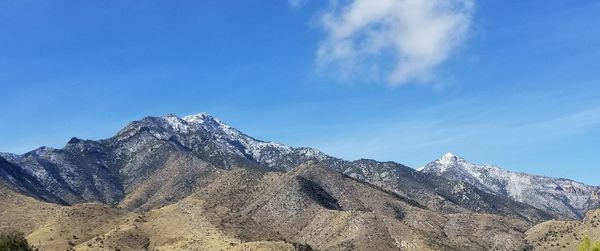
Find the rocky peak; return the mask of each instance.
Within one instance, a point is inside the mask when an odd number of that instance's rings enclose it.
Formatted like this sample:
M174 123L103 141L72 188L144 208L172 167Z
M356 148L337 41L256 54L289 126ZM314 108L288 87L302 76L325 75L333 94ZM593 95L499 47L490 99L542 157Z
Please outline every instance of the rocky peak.
M463 158L458 156L451 152L448 152L436 160L431 162L423 167L418 169L418 171L425 172L431 172L440 173L445 172L449 170L460 169L465 169L470 163Z
M184 120L191 123L204 123L208 121L209 122L222 122L220 121L209 114L205 112L201 112L196 114L190 115L183 117L183 121Z
M438 162L445 165L451 165L459 163L464 163L465 161L465 159L461 157L454 154L455 153L448 152L438 159Z
M76 137L72 137L67 143L68 144L76 144L80 142L82 140Z

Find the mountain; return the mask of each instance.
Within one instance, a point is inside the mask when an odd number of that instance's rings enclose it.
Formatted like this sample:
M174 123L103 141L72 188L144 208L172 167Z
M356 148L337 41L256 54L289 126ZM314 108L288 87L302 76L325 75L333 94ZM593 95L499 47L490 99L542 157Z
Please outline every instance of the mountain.
M286 172L307 161L314 160L334 170L409 198L441 213L461 213L470 212L489 213L521 218L531 222L538 222L552 218L545 212L502 196L498 196L481 190L474 186L464 182L450 180L417 172L413 169L394 162L380 162L372 160L345 161L325 154L315 149L303 147L298 148L272 142L257 140L205 113L180 118L174 115L159 117L147 117L131 123L110 138L96 141L73 138L61 149L42 147L22 155L1 154L8 162L32 181L34 185L14 178L24 176L7 174L0 177L8 181L20 191L37 198L65 205L87 202L99 202L126 208L130 210L143 211L171 204L191 194L194 189L202 186L220 172L238 167Z
M559 178L553 178L509 171L492 165L480 165L471 163L464 159L451 153L447 153L439 159L432 162L421 168L420 172L438 176L457 181L466 182L484 191L498 195L507 196L514 200L533 206L551 214L556 218L567 219L581 219L589 209L600 208L600 187L591 186L571 180Z
M35 197L64 205L96 201L109 204L125 203L129 208L138 207L144 209L172 202L186 195L213 172L238 166L286 170L307 160L324 158L324 154L309 148L295 148L275 143L256 140L234 129L209 115L200 114L181 118L171 115L160 117L147 117L139 121L132 122L113 137L97 141L72 138L62 150L45 147L20 155L4 153L0 156L9 163L0 166L7 170L14 166L25 175L17 175L14 171L0 173L2 178L6 180L18 190ZM50 192L53 196L43 195L31 188L30 182L19 180L26 175L37 187ZM159 195L163 198L152 197Z

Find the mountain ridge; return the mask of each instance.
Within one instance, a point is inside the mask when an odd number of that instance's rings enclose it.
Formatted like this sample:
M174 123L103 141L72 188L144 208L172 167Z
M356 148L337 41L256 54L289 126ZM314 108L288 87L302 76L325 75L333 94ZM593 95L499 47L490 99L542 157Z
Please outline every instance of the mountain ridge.
M600 187L600 185L594 185L588 184L584 182L578 181L576 179L572 178L567 178L555 176L541 174L537 173L533 173L522 171L516 171L506 168L499 166L501 165L491 164L478 164L481 166L486 166L504 170L510 172L518 174L523 174L532 176L536 176L542 178L548 178L552 179L563 180L572 181L588 185L589 186L596 187ZM469 161L468 161L463 157L455 152L448 152L433 161L435 161L444 158L444 156L453 156L461 159L470 163L473 163ZM420 171L424 170L426 166L427 165L416 168L415 169L415 170Z
M525 203L552 213L557 217L567 219L583 218L588 210L600 207L600 187L588 185L569 179L530 174L522 172L515 172L492 165L484 165L474 164L461 157L448 153L419 169L419 172L435 175L458 181L464 181L491 193L507 196L517 201Z
M482 189L468 182L458 181L424 173L392 161L384 162L365 159L348 161L329 156L316 149L307 147L293 147L274 142L258 140L239 131L207 113L199 113L181 118L171 114L160 117L146 117L130 123L110 138L98 140L84 140L72 137L62 149L43 147L21 155L3 154L13 164L21 167L23 171L36 178L41 187L54 193L54 197L36 197L60 204L72 204L97 201L111 205L117 205L136 210L147 210L166 205L183 198L220 171L238 167L253 168L286 172L307 161L318 161L336 171L416 201L434 210L445 213L478 212L514 216L537 222L551 217L520 202L515 202L505 196ZM35 191L23 187L19 189L35 197ZM159 189L163 183L168 185Z

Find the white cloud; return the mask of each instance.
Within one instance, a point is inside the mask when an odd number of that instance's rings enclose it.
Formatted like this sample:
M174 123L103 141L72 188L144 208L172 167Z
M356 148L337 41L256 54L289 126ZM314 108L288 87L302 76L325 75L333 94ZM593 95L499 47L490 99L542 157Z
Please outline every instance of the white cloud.
M426 81L431 79L434 68L448 58L450 54L464 39L469 29L473 10L474 0L351 0L347 1L331 1L331 8L320 16L317 23L326 33L326 37L322 40L317 53L317 64L322 67L329 67L333 66L342 77L355 77L359 75L378 80L383 78L393 85L398 85L413 81Z

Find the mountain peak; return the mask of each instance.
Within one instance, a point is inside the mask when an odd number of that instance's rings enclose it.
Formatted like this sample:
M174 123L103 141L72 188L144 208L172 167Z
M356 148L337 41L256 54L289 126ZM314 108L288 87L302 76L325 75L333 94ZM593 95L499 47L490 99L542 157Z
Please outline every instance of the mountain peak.
M195 114L186 116L180 119L189 124L191 124L212 127L221 130L228 134L242 134L235 129L229 125L225 123L219 119L205 112Z
M459 168L460 169L464 169L466 164L467 165L471 164L463 158L451 152L448 152L437 159L422 167L417 169L417 171L422 172L433 172L440 173L445 171L449 169Z
M200 112L200 113L184 116L182 119L188 122L193 123L202 123L203 121L210 120L220 121L211 115L205 112Z
M447 153L442 156L445 157L449 158L452 157L456 157L456 155L454 153L450 152Z
M208 129L213 132L216 130L223 131L225 133L234 129L220 120L205 112L201 112L196 114L180 117L174 114L168 114L158 118L159 125L168 125L169 127L173 129L177 132L182 132L186 133L194 131L200 128ZM156 119L156 117L148 117L151 119ZM166 122L165 124L162 122Z
M439 158L438 161L442 164L447 165L456 163L461 162L465 162L465 159L459 156L458 156L451 152L448 152Z
M221 123L224 123L220 121L220 120L206 112L202 112L194 114L193 114L181 117L171 113L169 113L159 118L161 118L170 121L177 121L191 123L202 123L206 121L213 121Z

